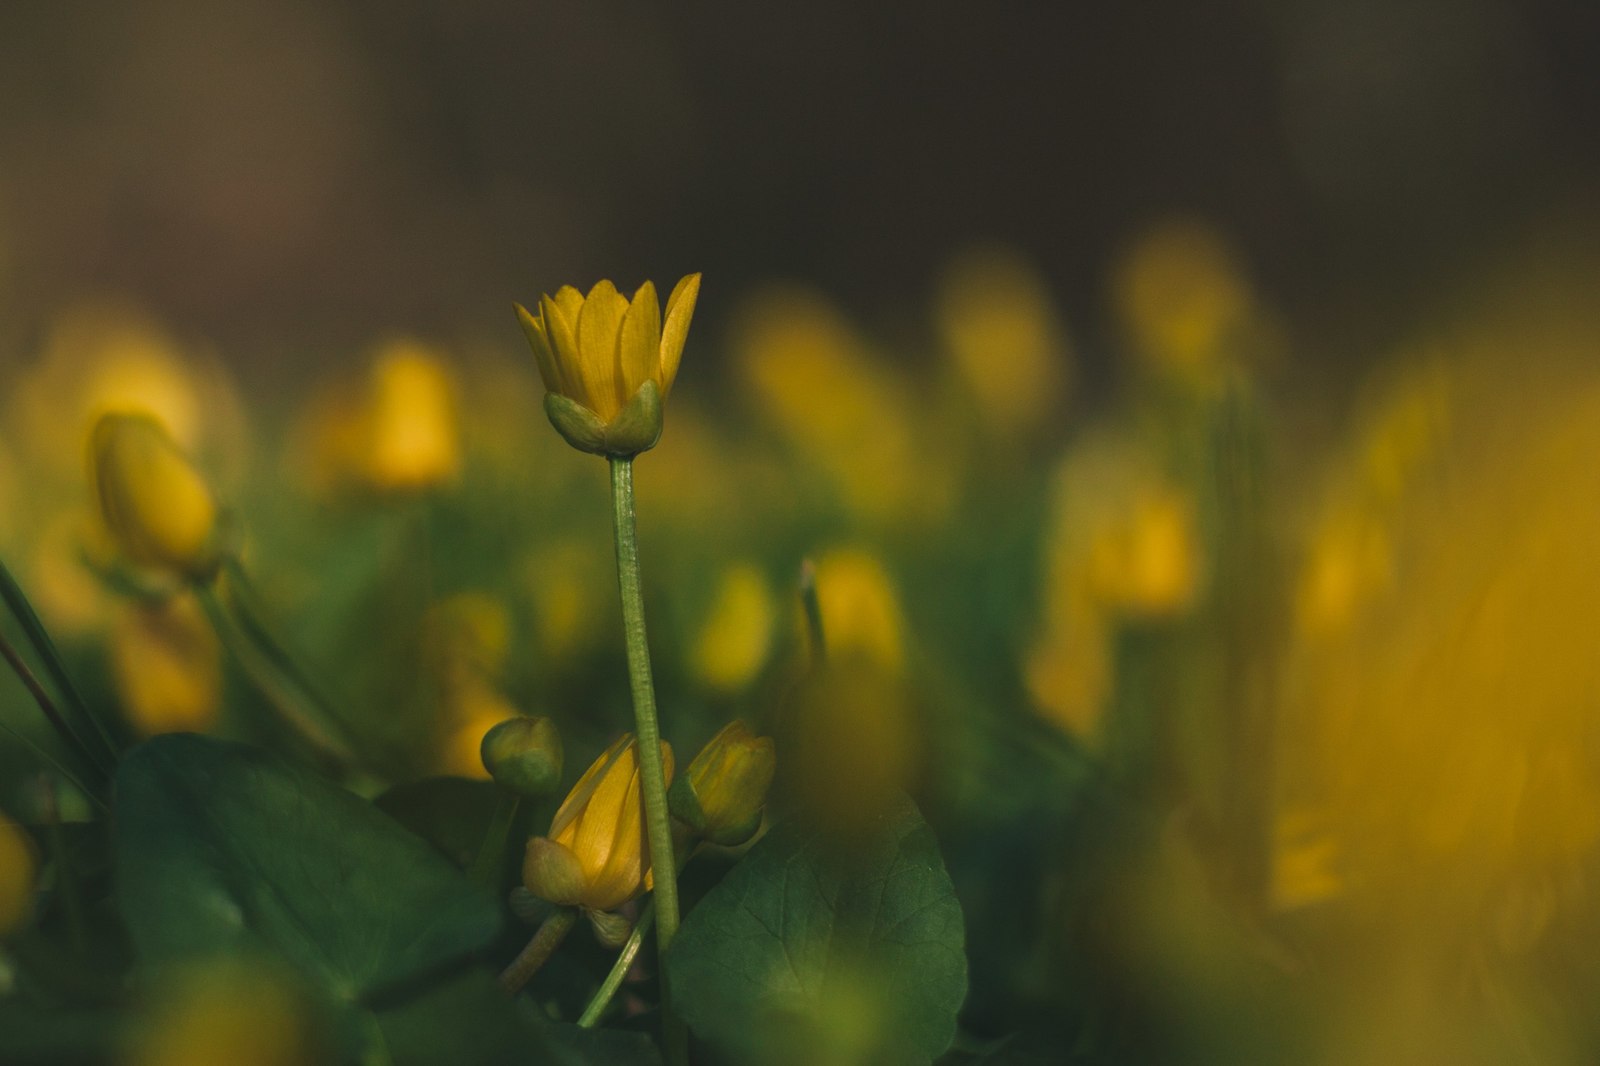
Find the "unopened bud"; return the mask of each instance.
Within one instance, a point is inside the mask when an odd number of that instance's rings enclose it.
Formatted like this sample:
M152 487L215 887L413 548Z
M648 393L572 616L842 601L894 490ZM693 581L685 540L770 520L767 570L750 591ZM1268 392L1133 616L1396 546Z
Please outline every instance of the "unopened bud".
M498 723L484 734L479 748L483 764L497 784L523 797L538 798L550 793L559 785L563 767L563 749L560 735L553 721L543 716L517 716Z

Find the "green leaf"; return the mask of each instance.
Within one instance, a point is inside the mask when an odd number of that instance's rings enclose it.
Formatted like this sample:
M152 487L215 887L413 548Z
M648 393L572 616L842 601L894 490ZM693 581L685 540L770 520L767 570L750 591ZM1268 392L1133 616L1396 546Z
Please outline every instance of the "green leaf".
M696 1034L743 1061L774 1063L825 1061L929 1062L949 1046L968 983L962 915L933 834L909 799L900 799L846 849L815 831L784 824L765 837L687 917L668 955L667 970L675 1005Z
M306 771L251 747L194 735L176 734L151 739L124 758L116 778L114 842L118 903L141 961L160 962L215 953L267 949L287 961L340 1001L368 1000L456 963L489 943L500 929L500 910L490 895L472 884L442 856L369 803Z
M465 868L476 854L501 798L500 792L492 782L453 777L434 777L395 786L375 798L375 805L406 828L430 843L459 867Z

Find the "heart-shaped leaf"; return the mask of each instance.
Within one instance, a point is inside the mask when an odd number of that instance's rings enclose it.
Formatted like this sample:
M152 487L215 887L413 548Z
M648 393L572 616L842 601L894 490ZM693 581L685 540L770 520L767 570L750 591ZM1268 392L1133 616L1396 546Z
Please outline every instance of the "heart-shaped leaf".
M128 755L119 767L114 792L114 848L118 903L141 960L155 962L225 952L270 950L339 1000L369 1002L456 962L489 943L500 929L501 912L489 893L473 885L439 853L369 803L298 767L249 746L194 735L176 734L154 738Z
M743 1061L774 1063L826 1061L929 1062L949 1046L968 983L962 914L933 835L910 800L900 799L846 849L816 832L784 824L768 835L689 913L668 955L668 976L675 1006L698 1035Z

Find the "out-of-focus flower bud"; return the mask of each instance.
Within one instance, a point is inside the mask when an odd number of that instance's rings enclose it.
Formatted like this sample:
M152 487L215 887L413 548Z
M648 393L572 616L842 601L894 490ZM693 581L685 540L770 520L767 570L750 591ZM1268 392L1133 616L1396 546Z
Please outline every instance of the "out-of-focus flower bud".
M134 1031L130 1060L133 1066L203 1066L224 1062L241 1066L282 1066L335 1061L330 1043L316 1022L317 1011L305 994L270 965L248 965L242 960L195 963L165 975L155 984L148 1025Z
M699 291L700 274L690 274L679 281L668 299L664 320L653 283L646 282L629 301L610 281L600 280L586 296L567 285L554 295L541 297L537 316L518 304L517 313L532 349L547 392L545 407L552 424L574 448L596 454L627 457L652 448L662 432L664 403L671 391Z
M829 657L859 656L893 675L903 672L905 653L904 642L905 623L894 583L881 561L874 555L858 548L838 548L824 553L816 562L816 583Z
M767 661L777 609L767 582L758 568L746 563L738 563L727 568L721 576L708 617L694 645L691 662L697 677L710 688L726 693L737 692L750 682Z
M32 840L22 828L3 814L0 814L0 939L20 928L28 919L32 912L35 883L38 870L38 859Z
M425 490L453 479L460 465L460 436L457 422L455 381L443 359L413 341L397 341L384 348L373 365L367 415L367 446L363 455L367 480L379 490Z
M497 784L523 797L538 798L550 793L559 785L563 766L563 749L560 734L554 722L546 716L520 716L500 722L483 735L480 751L483 764Z
M123 613L114 626L110 647L112 672L124 712L142 737L171 732L206 732L216 723L221 703L222 670L220 644L193 595L181 595L156 606L134 606Z
M703 747L669 793L671 813L701 837L717 845L732 846L746 842L759 828L766 797L776 769L775 746L771 737L756 737L740 719L729 723Z
M631 733L623 736L595 761L571 791L554 817L548 837L534 837L528 841L523 870L524 885L535 895L561 906L580 906L592 911L612 911L653 886L646 835L636 739ZM662 754L667 781L672 779L673 759L670 746L662 741Z
M828 828L849 835L871 824L899 792L913 787L925 755L914 698L901 681L864 657L856 656L840 659L831 655L825 667L809 676L795 692L792 740L785 736L785 781L796 790L807 813Z
M129 560L148 567L167 570L193 581L207 581L215 575L223 554L218 530L218 508L209 486L158 420L143 413L110 413L101 417L92 429L90 447L91 478L105 525Z
M941 285L935 317L946 346L986 423L1001 435L1019 436L1044 424L1059 412L1069 353L1065 334L1043 282L1027 262L1010 249L995 247L970 250L949 265Z

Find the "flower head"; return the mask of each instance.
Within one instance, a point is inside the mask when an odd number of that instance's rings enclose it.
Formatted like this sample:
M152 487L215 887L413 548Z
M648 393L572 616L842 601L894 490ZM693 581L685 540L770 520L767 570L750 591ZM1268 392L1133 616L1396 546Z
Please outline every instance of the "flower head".
M595 913L614 910L653 886L645 829L637 747L635 736L626 733L593 763L559 807L548 836L528 840L522 875L526 886L534 895L561 906L580 906ZM673 765L671 746L661 743L666 779L671 780Z
M586 296L570 285L540 299L537 315L517 304L518 316L532 348L547 391L546 412L559 432L577 449L597 454L628 456L654 447L662 428L662 408L675 378L698 294L701 275L693 273L681 279L671 292L663 315L653 283L645 282L629 301L608 279L598 282Z
M149 567L168 570L193 580L206 580L214 575L222 557L218 526L219 510L209 486L159 421L145 413L104 414L91 430L90 459L92 479L104 525L131 561Z
M673 813L698 834L713 843L730 846L746 842L759 826L766 797L776 770L774 741L769 737L756 737L742 721L736 720L724 727L697 755L671 794Z

